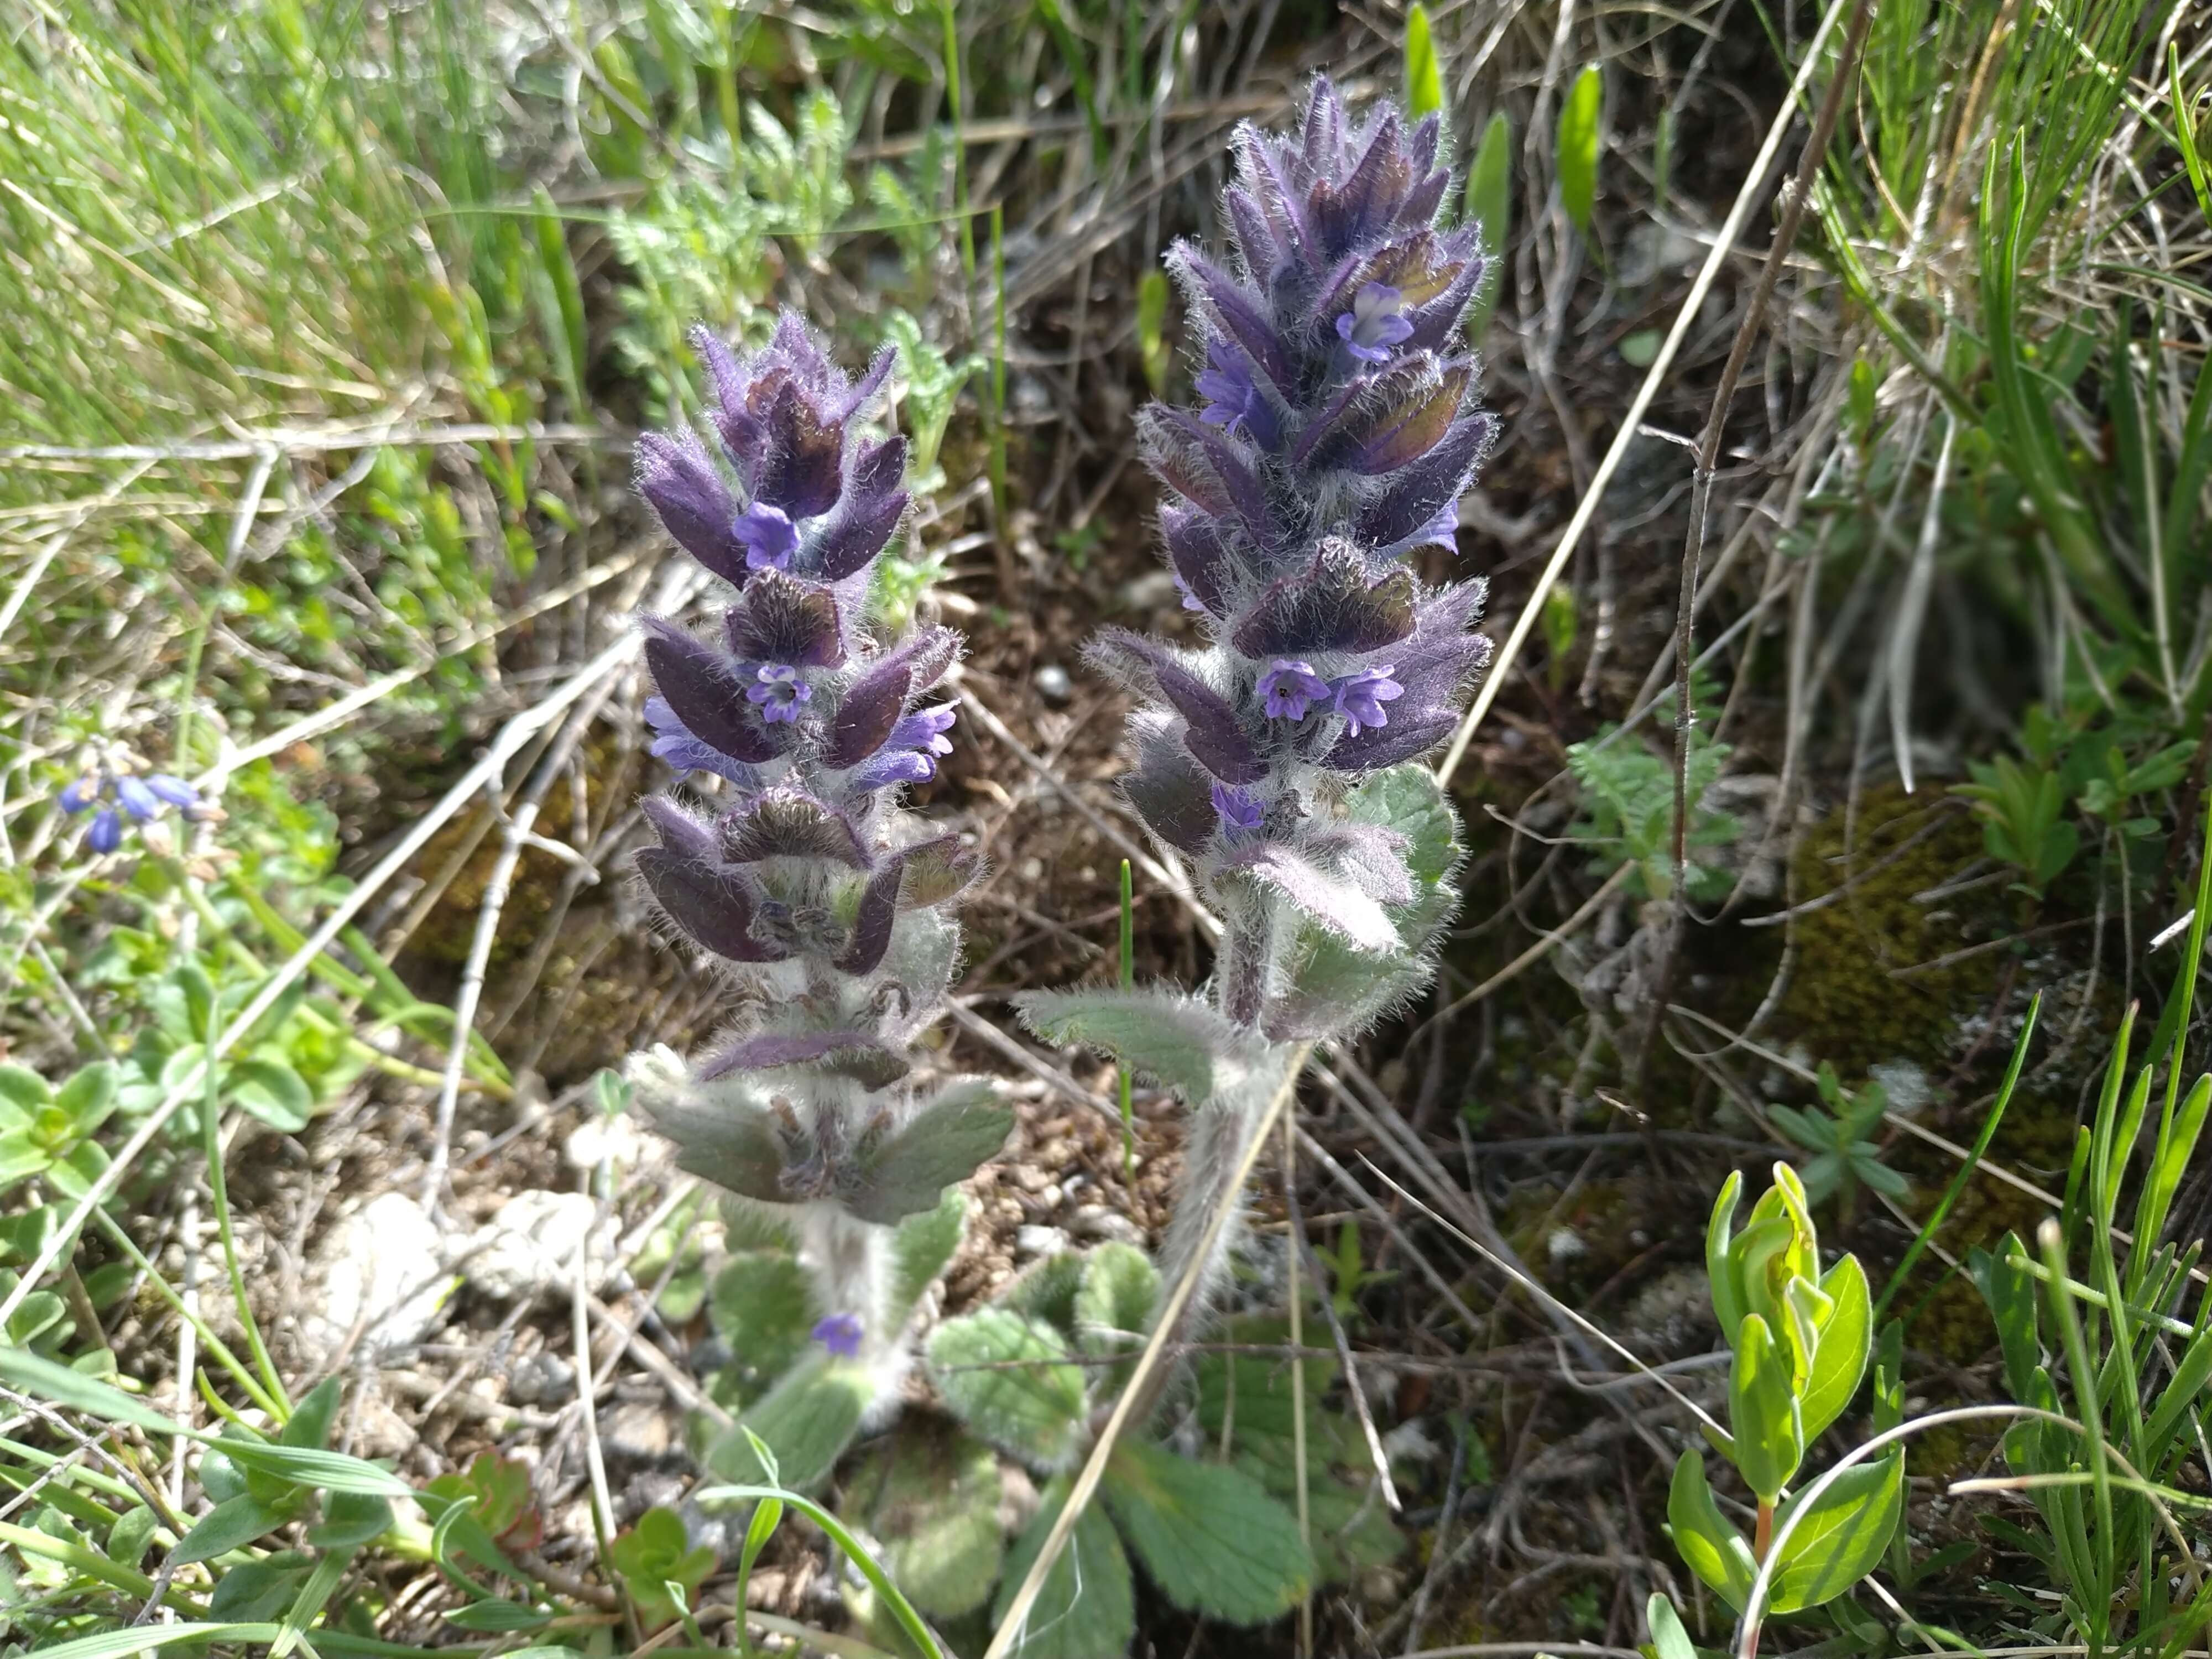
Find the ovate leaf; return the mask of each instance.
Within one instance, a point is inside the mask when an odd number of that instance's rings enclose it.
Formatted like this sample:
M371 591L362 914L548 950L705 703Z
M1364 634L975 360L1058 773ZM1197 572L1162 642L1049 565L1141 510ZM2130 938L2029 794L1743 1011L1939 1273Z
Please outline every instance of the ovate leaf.
M714 1281L708 1301L714 1328L729 1346L739 1374L736 1381L748 1393L757 1393L788 1370L806 1353L812 1328L823 1315L805 1269L790 1254L763 1249L733 1252Z
M1250 1476L1231 1467L1193 1462L1153 1443L1125 1440L1114 1451L1100 1488L1109 1510L1147 1571L1170 1601L1187 1611L1239 1624L1255 1624L1273 1618L1304 1599L1313 1580L1313 1565L1291 1510Z
M1026 993L1013 1000L1025 1023L1042 1039L1058 1045L1084 1045L1101 1050L1123 1066L1170 1089L1194 1105L1208 1099L1244 1070L1248 1042L1222 1015L1194 997L1162 987L1135 989Z
M1771 1611L1779 1615L1819 1606L1844 1593L1879 1565L1904 1511L1903 1449L1894 1447L1881 1462L1848 1468L1808 1508L1801 1497L1794 1498L1778 1512L1776 1535L1780 1541L1780 1554L1772 1582Z
M1095 1504L1085 1510L1047 1576L1010 1653L1020 1659L1124 1659L1135 1634L1133 1580L1128 1561L1109 1516ZM1004 1622L1014 1597L1064 1508L1069 1483L1063 1478L1047 1486L1035 1518L1008 1553L993 1615L994 1624Z
M1811 1373L1799 1405L1804 1440L1809 1444L1843 1413L1855 1395L1864 1375L1872 1349L1872 1303L1867 1280L1856 1257L1848 1254L1840 1258L1820 1281L1820 1288L1832 1305L1818 1332Z
M882 1565L917 1608L936 1620L957 1620L984 1604L999 1577L1005 1545L998 1515L1002 1490L996 1455L981 1441L957 1431L909 1428L872 1448L846 1487L861 1510L866 1533L884 1540Z
M957 1250L963 1233L966 1207L963 1195L957 1189L946 1189L934 1210L907 1218L896 1229L893 1241L894 1274L892 1316L903 1322L938 1275L943 1272Z
M864 1145L859 1155L860 1185L842 1195L846 1207L863 1220L885 1226L936 1208L946 1188L964 1180L1001 1149L1014 1123L1012 1109L972 1088L957 1088L939 1097L902 1127L872 1146Z
M1689 1449L1679 1458L1671 1480L1668 1510L1668 1526L1677 1550L1695 1574L1740 1613L1746 1603L1756 1570L1748 1543L1722 1514L1708 1485L1702 1454Z
M1075 1453L1085 1409L1086 1380L1082 1368L1070 1363L1060 1340L1049 1326L1007 1310L991 1308L945 1323L933 1334L927 1351L932 1374L949 1408L974 1432L1032 1467L1049 1470L1064 1468Z
M717 1477L735 1485L778 1484L802 1492L825 1480L856 1434L873 1391L862 1369L817 1353L793 1370L710 1446L704 1462ZM767 1446L777 1466L774 1482L754 1451L748 1432Z
M1084 1257L1082 1276L1073 1309L1078 1346L1085 1355L1109 1358L1139 1346L1160 1289L1160 1273L1142 1251L1125 1243L1106 1243Z

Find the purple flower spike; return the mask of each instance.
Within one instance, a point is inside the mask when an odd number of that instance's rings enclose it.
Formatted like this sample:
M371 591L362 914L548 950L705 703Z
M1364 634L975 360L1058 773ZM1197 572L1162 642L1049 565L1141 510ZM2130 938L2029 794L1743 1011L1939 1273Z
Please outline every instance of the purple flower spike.
M864 1336L863 1324L856 1315L848 1312L839 1312L824 1317L812 1328L811 1337L836 1358L850 1359L858 1356Z
M115 779L114 786L117 800L125 811L138 821L144 822L158 815L161 807L161 801L141 778L125 775Z
M100 790L100 780L92 775L79 778L64 787L58 796L58 804L65 812L73 815L82 811L91 805Z
M799 542L792 520L782 509L763 501L755 501L737 516L732 526L732 534L746 549L745 562L749 569L787 569Z
M1231 832L1256 830L1263 824L1266 811L1262 804L1245 792L1215 781L1210 790L1212 802L1224 830Z
M1352 310L1337 316L1334 328L1352 356L1365 362L1378 364L1390 362L1393 348L1408 339L1413 332L1413 324L1401 313L1403 295L1398 288L1371 281L1364 284L1354 297Z
M197 790L187 781L173 775L151 772L143 777L144 785L162 800L185 811L198 808L200 803Z
M799 678L795 667L780 664L760 666L755 675L756 683L746 689L746 699L761 707L763 718L769 722L796 722L801 705L811 696L811 687Z
M1309 662L1277 658L1259 681L1256 689L1265 700L1265 711L1269 720L1304 720L1311 704L1330 697L1331 684L1316 673Z
M1362 669L1335 682L1334 707L1348 720L1347 735L1356 736L1363 728L1387 726L1389 720L1382 704L1403 696L1406 688L1391 677L1395 671L1393 664Z
M1194 388L1207 401L1199 415L1202 422L1221 427L1232 436L1242 429L1263 448L1273 449L1279 432L1272 408L1258 389L1249 370L1241 356L1220 341L1208 343L1208 368L1194 377Z
M86 843L94 852L105 854L114 852L121 842L121 821L117 811L112 806L101 805L93 818L86 836Z

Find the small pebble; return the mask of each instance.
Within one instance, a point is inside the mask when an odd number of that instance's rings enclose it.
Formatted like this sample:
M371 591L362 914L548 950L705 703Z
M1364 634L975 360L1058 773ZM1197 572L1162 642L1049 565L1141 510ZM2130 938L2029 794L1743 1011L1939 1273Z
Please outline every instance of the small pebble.
M506 1373L506 1395L514 1403L528 1406L564 1405L574 1397L575 1373L573 1365L554 1352L540 1350L514 1361Z
M1015 1249L1018 1261L1038 1258L1064 1253L1073 1246L1068 1235L1060 1228L1039 1224L1026 1224L1018 1230L1015 1239Z
M1092 1240L1118 1242L1142 1249L1145 1242L1142 1230L1128 1217L1102 1204L1084 1204L1075 1208L1070 1220L1070 1229L1076 1236Z
M1039 667L1033 675L1033 683L1036 690L1047 701L1056 704L1066 702L1073 695L1073 684L1067 671L1058 664L1047 664Z

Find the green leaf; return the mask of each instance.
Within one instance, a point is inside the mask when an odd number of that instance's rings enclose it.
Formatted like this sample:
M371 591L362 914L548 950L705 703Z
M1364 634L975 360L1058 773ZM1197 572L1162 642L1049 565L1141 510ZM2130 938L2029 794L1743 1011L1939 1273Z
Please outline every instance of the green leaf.
M1820 1328L1809 1378L1799 1401L1803 1440L1809 1444L1840 1416L1855 1395L1864 1376L1872 1349L1872 1300L1864 1273L1855 1255L1845 1254L1831 1268L1819 1286L1833 1304L1825 1323Z
M1060 1046L1083 1045L1102 1050L1121 1065L1169 1088L1194 1105L1210 1098L1249 1064L1253 1043L1223 1016L1193 995L1161 987L1133 989L1024 993L1012 1000L1031 1030L1046 1042Z
M40 1659L125 1659L144 1651L171 1646L226 1642L246 1645L271 1644L282 1636L282 1626L268 1622L185 1621L172 1625L135 1626L42 1647Z
M474 1602L445 1612L445 1620L459 1629L477 1633L503 1633L538 1629L550 1622L553 1613L506 1600L490 1599Z
M678 1146L678 1166L730 1192L762 1203L775 1204L786 1201L781 1179L786 1163L784 1146L775 1120L757 1107L735 1103L708 1103L683 1099L661 1100L651 1112L654 1128Z
M844 1206L862 1220L886 1226L937 1208L945 1188L966 1179L1001 1149L1015 1122L1013 1109L970 1087L948 1090L902 1127L873 1145L864 1142L858 1155L860 1186L841 1195Z
M933 1376L950 1410L975 1433L1034 1468L1052 1471L1064 1467L1077 1454L1086 1402L1086 1379L1081 1368L1067 1362L1066 1349L1050 1326L1003 1309L988 1308L941 1325L930 1339L927 1352Z
M170 1554L169 1560L178 1565L208 1561L258 1540L289 1519L289 1510L243 1493L216 1504L194 1524Z
M412 1497L412 1489L388 1471L369 1462L335 1451L227 1440L223 1448L233 1462L243 1471L266 1474L297 1485L333 1492L349 1492L397 1497Z
M1703 1456L1694 1449L1686 1449L1678 1461L1671 1480L1668 1509L1668 1527L1678 1551L1692 1571L1738 1613L1744 1608L1757 1568L1748 1544L1722 1514L1707 1483Z
M1082 1275L1072 1311L1078 1347L1085 1355L1099 1358L1124 1353L1140 1345L1160 1289L1160 1274L1145 1253L1126 1243L1109 1243L1097 1246L1083 1258Z
M111 1560L124 1567L135 1570L143 1558L161 1522L150 1507L143 1504L123 1512L108 1532L104 1550Z
M1698 1659L1697 1650L1672 1602L1664 1594L1655 1592L1646 1601L1647 1622L1656 1659Z
M1465 198L1465 220L1479 228L1483 252L1493 260L1504 251L1510 235L1512 138L1510 120L1502 110L1493 112L1484 128L1468 174ZM1494 275L1485 277L1484 289L1494 294L1498 280ZM1469 331L1478 338L1481 330L1477 326Z
M119 1071L112 1060L100 1060L79 1068L56 1095L55 1103L66 1115L77 1138L93 1133L114 1109Z
M770 1249L733 1252L714 1278L709 1297L714 1328L730 1346L746 1395L759 1394L796 1364L808 1352L811 1329L822 1316L810 1279L799 1262L788 1254Z
M896 1229L892 1247L895 1270L891 1313L902 1323L957 1253L963 1231L966 1211L965 1197L957 1189L946 1189L934 1210L907 1218Z
M1429 17L1425 6L1417 0L1407 10L1404 41L1404 90L1407 115L1414 121L1443 109L1443 95L1438 63L1434 47Z
M1164 397L1167 376L1173 354L1166 336L1166 322L1170 286L1163 270L1147 270L1139 281L1136 305L1136 324L1140 363L1154 398Z
M1418 886L1432 886L1447 878L1459 861L1458 817L1429 769L1418 763L1392 767L1371 775L1346 796L1346 814L1355 821L1376 824L1406 836L1408 843L1401 854L1408 874Z
M1042 1257L1025 1270L998 1295L997 1304L1011 1311L1028 1315L1052 1325L1073 1343L1076 1334L1076 1304L1089 1257L1081 1253L1066 1249Z
M1313 1562L1300 1537L1294 1515L1252 1477L1231 1467L1193 1462L1151 1442L1125 1441L1115 1448L1100 1489L1120 1528L1163 1593L1179 1608L1239 1624L1255 1624L1273 1618L1305 1598L1313 1580Z
M1776 1516L1780 1553L1771 1584L1771 1612L1781 1615L1821 1605L1846 1591L1878 1565L1904 1511L1903 1449L1894 1448L1878 1462L1855 1466L1843 1472L1810 1507L1804 1507L1802 1494L1783 1506Z
M863 1508L866 1532L885 1541L881 1563L917 1608L939 1621L957 1619L983 1606L999 1577L1005 1545L998 1513L1003 1494L997 1456L985 1443L957 1431L922 1429L910 1425L872 1447L845 1488Z
M335 1494L323 1506L324 1520L306 1531L306 1539L309 1545L319 1549L349 1550L362 1547L384 1534L393 1523L390 1503L383 1498L361 1494Z
M279 1060L257 1057L236 1062L226 1073L225 1084L231 1100L246 1113L282 1133L295 1133L306 1127L311 1118L315 1098L306 1083L289 1064Z
M1590 234L1601 144L1602 83L1600 68L1592 63L1580 71L1562 103L1556 131L1556 170L1562 207L1586 240Z
M817 1353L793 1370L709 1447L703 1462L718 1478L737 1484L754 1484L771 1480L748 1437L748 1431L769 1449L777 1469L772 1482L801 1492L825 1480L856 1434L874 1390L861 1368Z
M321 1449L326 1445L341 1395L340 1380L335 1376L327 1378L298 1402L280 1434L279 1443L290 1447Z
M1125 1659L1135 1633L1133 1578L1128 1562L1111 1519L1095 1504L1081 1515L1065 1547L1048 1572L1018 1638L1008 1652L1019 1659ZM1003 1624L1018 1591L1064 1508L1069 1484L1063 1477L1046 1486L1035 1518L1008 1553L993 1614L994 1624Z
M311 1559L301 1552L287 1551L234 1565L223 1572L209 1601L210 1613L226 1620L258 1621L279 1616L287 1609L312 1565Z
M9 1124L8 1112L10 1108L27 1120L28 1115L53 1103L53 1094L45 1079L38 1073L15 1062L0 1062L0 1127Z
M1734 1461L1753 1492L1765 1501L1773 1503L1794 1475L1802 1458L1803 1444L1789 1351L1758 1314L1749 1314L1739 1327L1729 1382L1729 1425L1735 1441Z

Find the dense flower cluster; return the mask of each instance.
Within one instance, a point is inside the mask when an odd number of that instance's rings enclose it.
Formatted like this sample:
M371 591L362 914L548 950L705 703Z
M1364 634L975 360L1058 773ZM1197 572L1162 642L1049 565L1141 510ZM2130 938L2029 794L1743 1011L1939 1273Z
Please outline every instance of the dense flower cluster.
M896 1363L904 1314L892 1297L889 1235L994 1150L1010 1121L982 1090L956 1085L924 1106L912 1085L908 1044L940 1012L959 941L945 907L975 878L975 861L953 836L932 836L900 804L905 785L930 778L951 746L953 705L932 696L954 663L960 641L951 629L925 626L887 644L866 625L871 571L906 511L903 440L868 436L863 424L893 361L886 350L856 385L834 367L802 323L786 316L759 354L742 359L703 330L695 338L713 383L712 451L697 434L647 434L639 444L639 486L677 541L736 592L726 611L702 634L662 618L645 623L653 752L678 770L723 779L713 817L665 794L644 803L659 843L639 854L637 869L659 911L674 930L720 959L737 996L733 1029L702 1063L652 1078L650 1106L687 1167L749 1200L788 1208L818 1281L817 1344L836 1359Z
M202 807L198 791L188 781L167 773L120 774L102 770L88 773L61 789L57 800L65 812L73 816L89 810L94 813L85 836L85 845L96 854L113 853L121 844L125 817L143 824L157 817L166 806L176 807L188 816Z
M1130 800L1159 840L1190 859L1227 925L1220 1006L1239 1026L1264 1025L1270 981L1280 978L1290 920L1317 925L1358 950L1395 951L1402 942L1388 911L1413 896L1394 831L1334 812L1345 791L1367 775L1420 756L1450 732L1465 684L1486 658L1487 644L1470 631L1483 598L1479 581L1432 591L1407 566L1422 547L1454 543L1457 502L1494 435L1494 418L1474 408L1475 366L1458 332L1486 273L1477 229L1437 228L1447 180L1433 116L1407 131L1389 107L1353 125L1325 79L1316 83L1294 139L1243 128L1226 204L1236 249L1227 266L1185 243L1170 256L1200 323L1199 410L1153 405L1142 418L1147 459L1174 498L1161 512L1169 561L1186 607L1202 615L1209 647L1194 653L1123 629L1104 635L1096 653L1139 689L1149 706L1134 719Z

